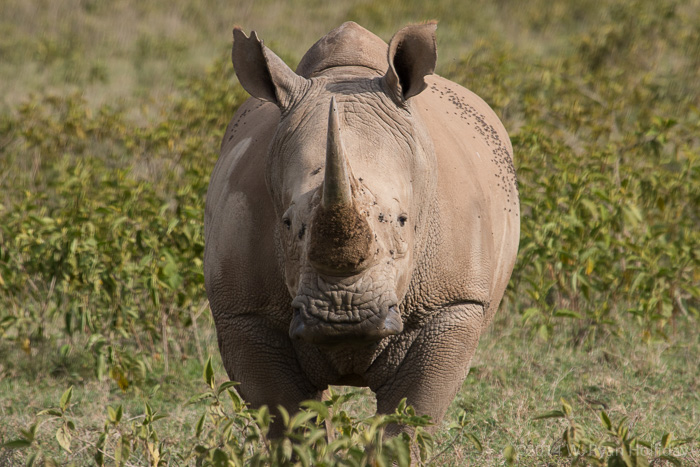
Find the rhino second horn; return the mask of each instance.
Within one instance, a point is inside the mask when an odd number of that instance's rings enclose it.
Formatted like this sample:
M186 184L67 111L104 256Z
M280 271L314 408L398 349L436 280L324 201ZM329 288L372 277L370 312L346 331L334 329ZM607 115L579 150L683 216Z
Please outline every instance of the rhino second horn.
M325 171L323 186L322 203L324 208L328 208L341 205L348 206L352 205L352 195L350 175L345 149L341 135L338 112L335 97L331 97L328 124L326 156Z

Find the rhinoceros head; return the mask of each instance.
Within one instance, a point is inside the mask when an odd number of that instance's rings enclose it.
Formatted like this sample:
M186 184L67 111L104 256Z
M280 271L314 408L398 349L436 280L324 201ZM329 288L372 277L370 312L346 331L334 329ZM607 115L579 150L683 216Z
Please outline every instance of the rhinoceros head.
M333 48L335 64L307 78L295 73L260 41L254 32L248 37L239 29L234 30L233 64L240 82L253 97L276 104L280 111L280 123L269 147L266 163L267 187L278 217L277 232L280 261L292 300L290 337L318 344L333 344L351 341L375 341L403 331L402 302L406 296L416 263L424 254L428 215L434 204L436 181L435 154L424 125L416 115L412 98L426 88L425 76L433 72L436 60L435 23L405 27L390 42L384 72L358 65L352 59L352 48L364 45L343 43L343 37L326 37L325 48ZM339 35L352 36L360 26L351 25ZM369 46L386 48L385 44L379 40ZM350 57L343 63L344 54Z

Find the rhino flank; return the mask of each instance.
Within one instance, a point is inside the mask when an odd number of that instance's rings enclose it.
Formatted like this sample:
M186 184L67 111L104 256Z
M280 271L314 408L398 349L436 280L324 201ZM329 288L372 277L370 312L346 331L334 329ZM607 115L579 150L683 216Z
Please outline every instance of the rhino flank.
M439 423L467 374L479 337L495 315L515 262L519 236L519 203L510 140L499 119L484 101L468 90L433 73L437 58L434 23L407 26L396 33L389 44L356 24L348 21L322 38L307 52L294 73L252 33L250 37L235 28L232 61L240 84L253 96L240 107L227 128L207 196L205 216L205 285L215 321L220 352L229 377L240 382L239 393L254 406L266 405L294 411L302 400L319 398L328 385L367 386L376 393L378 413L392 413L401 398ZM272 427L272 435L282 433L279 422Z

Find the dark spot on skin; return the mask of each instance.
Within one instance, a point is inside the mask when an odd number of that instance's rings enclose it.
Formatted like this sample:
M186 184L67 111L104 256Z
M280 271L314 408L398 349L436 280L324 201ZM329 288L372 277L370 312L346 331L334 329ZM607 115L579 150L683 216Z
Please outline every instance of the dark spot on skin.
M378 217L379 222L383 222L385 221L384 214L382 213L380 213Z
M291 227L291 220L287 218L285 218L284 220L283 218L283 223L287 229L288 231Z
M316 175L321 171L321 167L319 167L317 168L311 172L311 175Z
M464 120L469 120L465 123L470 126L474 123L473 127L487 146L492 149L492 163L498 168L499 174L494 175L500 177L503 183L498 185L506 192L511 193L514 187L516 191L516 199L512 200L508 199L508 204L517 205L517 193L518 189L516 177L511 154L501 140L500 136L494 126L490 124L486 121L486 116L477 112L476 108L466 102L452 90L448 87L444 87L444 91L434 85L430 88L434 91L439 91L441 96L445 95L450 103L454 106L456 110L461 111L460 118ZM474 135L472 139L477 139Z
M401 227L403 227L407 221L407 216L403 215L401 215L398 217L398 221Z
M305 233L306 229L306 224L303 223L300 230L298 234L298 238L301 240L303 237Z

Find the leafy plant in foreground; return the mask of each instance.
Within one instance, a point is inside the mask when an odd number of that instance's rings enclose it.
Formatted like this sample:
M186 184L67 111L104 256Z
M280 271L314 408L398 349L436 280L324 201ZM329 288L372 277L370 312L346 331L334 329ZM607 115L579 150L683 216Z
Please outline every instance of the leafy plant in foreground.
M69 388L62 396L59 405L39 412L36 421L17 438L3 444L1 448L28 450L27 466L39 461L49 465L58 465L59 459L72 456L71 443L76 437L83 449L88 448L96 465L168 465L173 462L211 466L227 465L246 466L279 466L296 464L304 466L409 466L412 452L424 462L431 458L433 450L433 439L423 428L431 423L428 416L419 416L403 400L393 414L377 415L364 419L353 417L343 407L357 393L338 394L332 391L326 401L304 401L302 411L291 415L281 407L277 408L285 428L281 438L272 439L268 436L273 416L266 406L250 409L233 388L237 383L228 381L216 386L210 357L202 373L208 390L190 398L188 405L206 403L190 437L183 439L168 439L159 434L157 422L168 416L153 409L149 401L145 399L143 414L127 418L122 405L106 407L106 419L102 431L82 430L68 416L73 387ZM46 422L60 423L55 433L58 451L44 435ZM388 437L386 430L400 425L406 431L397 436Z
M576 422L572 407L566 400L561 399L561 409L552 410L535 416L534 420L557 418L566 419L567 425L561 435L555 442L550 450L554 455L571 459L573 465L587 465L599 467L644 467L658 464L662 461L666 461L678 466L682 465L681 459L669 453L675 448L691 442L693 439L673 439L673 433L665 433L659 442L651 443L640 439L630 433L629 420L625 416L614 425L606 411L601 411L599 415L600 422L604 430L601 435L590 427L583 426ZM647 454L651 455L651 460Z
M55 438L61 449L69 453L71 452L72 433L76 428L75 424L69 417L69 409L74 387L70 386L61 396L58 406L45 409L41 411L37 414L38 420L25 430L21 430L21 437L4 443L0 447L7 449L21 449L33 447L34 451L27 457L26 465L29 467L40 461L46 466L58 465L54 459L45 450L45 442L39 440L38 433L42 425L47 422L61 422L55 433Z
M205 367L204 378L210 390L191 399L190 403L208 399L207 409L197 423L195 436L198 441L186 459L196 459L198 465L217 465L222 462L231 462L235 465L290 465L294 462L304 466L315 465L331 466L336 465L358 466L371 465L389 466L394 462L401 466L409 465L412 448L424 461L429 457L433 447L433 438L422 429L430 423L428 417L416 415L413 409L402 400L394 414L377 415L365 420L354 419L343 408L343 404L355 397L356 393L338 394L331 390L327 401L307 401L301 404L305 408L296 414L290 414L282 407L277 407L285 427L283 437L273 440L268 437L272 417L269 408L249 409L233 388L237 384L229 381L215 386L210 358ZM412 435L405 433L389 439L384 432L391 425L398 425L408 428Z

